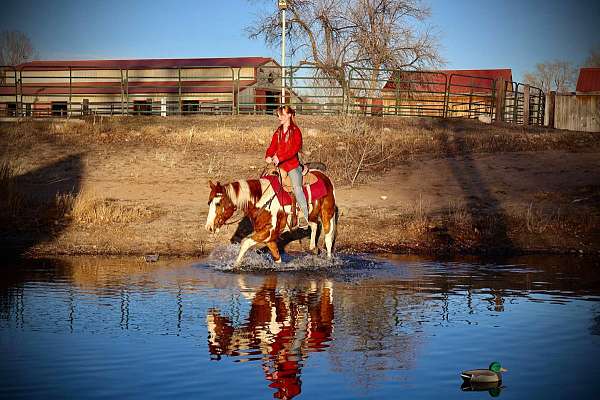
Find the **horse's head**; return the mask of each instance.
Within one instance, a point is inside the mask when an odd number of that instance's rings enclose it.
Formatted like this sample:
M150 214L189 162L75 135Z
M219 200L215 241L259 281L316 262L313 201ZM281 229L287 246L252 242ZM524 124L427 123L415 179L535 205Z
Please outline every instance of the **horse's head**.
M221 226L233 215L236 209L235 206L229 197L223 185L218 182L215 184L209 180L209 184L211 189L208 202L209 209L205 228L210 232L218 231Z

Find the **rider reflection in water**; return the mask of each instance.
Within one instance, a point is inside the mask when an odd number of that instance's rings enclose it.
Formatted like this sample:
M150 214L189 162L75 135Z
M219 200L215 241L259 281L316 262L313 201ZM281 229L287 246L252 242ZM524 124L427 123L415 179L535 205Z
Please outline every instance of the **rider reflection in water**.
M333 330L333 306L331 285L328 281L320 288L296 291L277 290L277 276L268 276L260 288L254 292L246 326L234 326L232 319L215 309L210 310L207 316L209 335L208 345L210 354L218 361L222 355L250 357L242 361L261 360L265 378L270 382L269 387L276 390L273 397L281 399L290 399L301 393L301 371L304 361L311 352L323 351L331 337ZM257 349L263 355L259 358L253 358Z
M281 124L274 133L272 138L271 143L266 152L265 159L266 163L272 163L279 168L282 180L289 176L297 202L301 209L303 216L300 222L300 227L304 227L308 226L308 219L309 213L306 199L302 189L302 167L299 161L298 154L302 147L302 134L300 129L295 122L295 110L288 105L278 107L277 114L279 120Z

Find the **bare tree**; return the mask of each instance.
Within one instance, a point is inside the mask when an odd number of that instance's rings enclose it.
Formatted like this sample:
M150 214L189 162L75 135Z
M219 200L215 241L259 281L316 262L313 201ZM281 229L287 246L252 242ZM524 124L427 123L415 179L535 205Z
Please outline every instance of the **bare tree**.
M553 91L562 92L573 91L576 82L577 70L572 63L565 61L555 61L553 62L547 62L536 64L536 70L533 72L528 72L524 74L524 79L525 83L535 86L541 89L545 92Z
M4 31L0 33L0 65L7 66L15 66L31 59L34 53L33 47L29 38L23 33L19 31Z
M438 53L436 39L429 28L420 31L417 25L423 23L430 15L430 10L416 1L374 0L358 0L352 10L352 20L357 28L355 35L359 50L357 64L372 68L369 82L372 90L375 86L375 81L382 68L393 69L421 69L428 66L435 67L441 64L441 58Z
M429 9L421 4L420 0L288 0L287 45L291 54L305 59L300 63L314 66L343 87L347 86L350 67L362 67L373 68L369 78L372 84L383 68L402 68L417 69L427 66L434 66L442 62L437 50L437 39L423 22L429 15ZM281 27L278 11L274 8L269 11L265 10L257 19L254 24L246 29L251 38L263 38L266 43L274 47L279 45L281 38Z
M590 53L587 58L585 64L586 67L600 67L600 45L599 45L594 48L594 49L590 50Z

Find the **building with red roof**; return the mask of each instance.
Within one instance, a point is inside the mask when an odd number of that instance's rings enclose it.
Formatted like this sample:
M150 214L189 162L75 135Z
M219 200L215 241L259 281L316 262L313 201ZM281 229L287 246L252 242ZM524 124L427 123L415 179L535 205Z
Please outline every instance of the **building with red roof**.
M17 104L23 114L63 116L68 114L111 113L157 114L161 115L187 113L230 113L234 110L242 112L246 110L267 112L275 108L280 101L281 89L281 69L278 63L271 58L259 57L236 57L228 58L150 59L118 60L38 61L23 63L12 69L4 69L0 86L0 114L17 115Z
M576 87L576 92L579 93L591 94L592 93L600 93L600 67L591 67L587 68L581 68L579 74Z
M400 75L395 75L384 85L384 90L395 90L397 83L401 89L409 89L418 91L437 92L445 92L448 84L450 93L460 94L472 91L479 93L491 93L494 89L494 81L501 79L508 82L512 82L512 73L511 69L483 69L481 70L443 70L426 72L412 71L401 72Z

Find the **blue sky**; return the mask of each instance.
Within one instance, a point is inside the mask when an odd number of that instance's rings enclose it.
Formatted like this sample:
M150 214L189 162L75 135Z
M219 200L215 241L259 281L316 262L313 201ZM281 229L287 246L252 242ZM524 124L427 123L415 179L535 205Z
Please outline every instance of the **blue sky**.
M280 58L280 48L270 49L261 41L248 39L243 29L253 21L259 4L245 0L214 1L198 0L145 1L83 0L26 1L21 0L4 4L0 16L0 30L21 30L30 37L40 59L192 58L197 57L262 56ZM600 45L600 1L522 0L470 1L428 0L433 15L428 21L439 35L442 55L450 69L513 68L513 79L520 80L525 71L534 69L537 62L560 59L579 64L584 61L592 47Z

